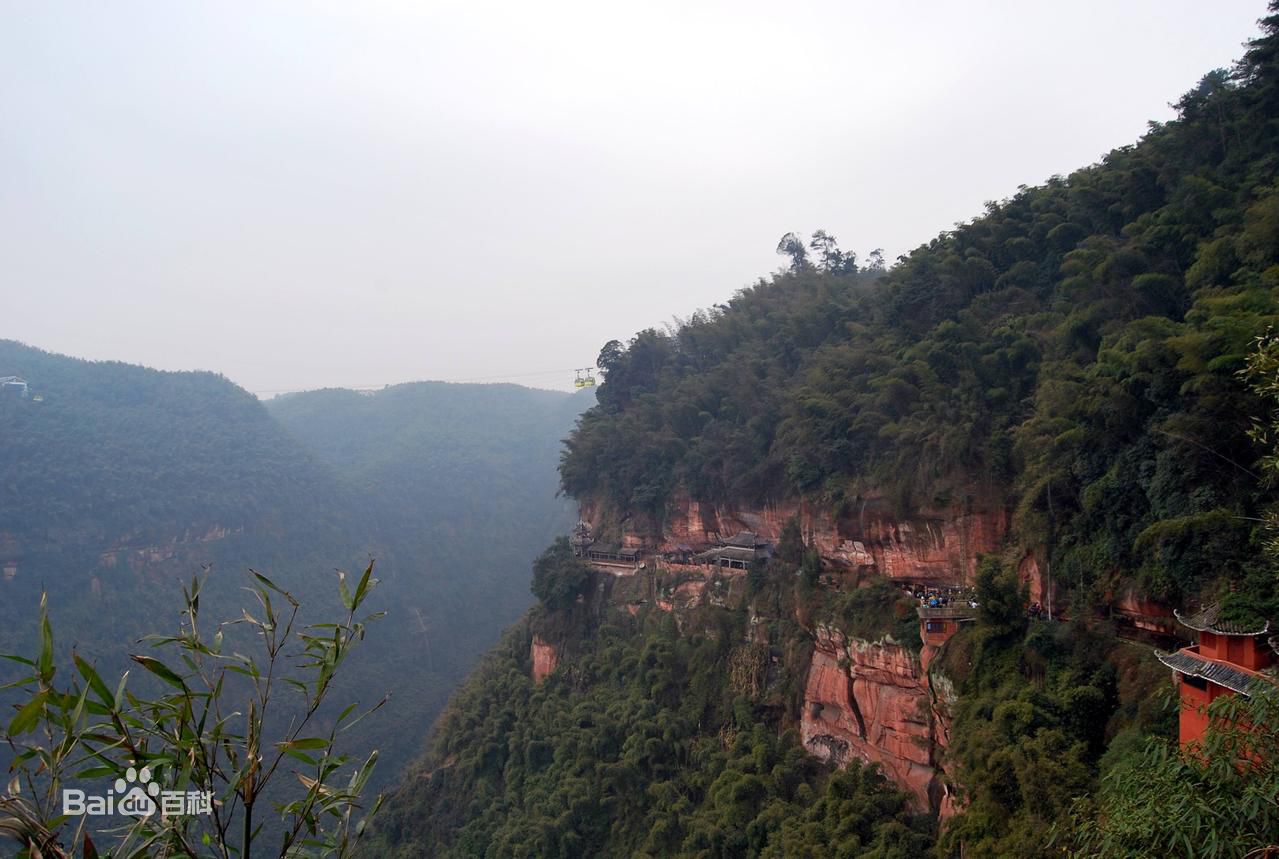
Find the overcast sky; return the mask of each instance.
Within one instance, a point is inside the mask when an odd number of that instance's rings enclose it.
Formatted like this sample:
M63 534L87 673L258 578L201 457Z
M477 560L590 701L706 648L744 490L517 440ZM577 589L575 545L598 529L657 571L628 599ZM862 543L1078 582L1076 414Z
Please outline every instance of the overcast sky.
M1095 161L1111 147L1133 142L1206 72L1236 59L1265 7L1263 0L1103 2L593 2L75 3L0 0L0 336L80 357L126 360L165 369L211 369L260 394L325 386L373 386L416 379L509 380L542 387L567 387L572 368L593 363L601 344L725 299L781 263L773 251L781 233L824 228L861 255L878 246L892 259L1026 185Z

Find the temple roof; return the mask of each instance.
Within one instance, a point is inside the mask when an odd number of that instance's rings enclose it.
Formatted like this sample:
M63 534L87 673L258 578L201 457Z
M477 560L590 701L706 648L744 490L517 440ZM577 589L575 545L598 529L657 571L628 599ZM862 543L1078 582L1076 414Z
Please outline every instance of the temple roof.
M725 558L734 561L749 562L757 559L759 555L756 550L733 546L718 547L702 553L698 557L714 560Z
M732 547L753 549L765 545L754 532L746 531L741 531L736 534L725 541L726 545Z
M1252 636L1263 634L1270 630L1270 622L1267 621L1261 626L1243 624L1220 620L1220 603L1213 603L1192 614L1184 615L1174 609L1174 614L1181 623L1189 628L1199 631L1206 631L1221 635Z
M1223 662L1206 658L1192 651L1184 649L1173 653L1155 652L1158 659L1165 665L1183 674L1198 677L1246 696L1251 685L1259 679L1257 675Z

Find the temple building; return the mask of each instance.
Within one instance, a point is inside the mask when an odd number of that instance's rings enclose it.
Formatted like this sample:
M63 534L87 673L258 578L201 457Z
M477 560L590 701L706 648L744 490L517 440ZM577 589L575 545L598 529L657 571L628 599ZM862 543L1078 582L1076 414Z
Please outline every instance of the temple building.
M737 570L749 570L752 564L767 560L772 554L772 545L761 539L753 532L742 531L725 541L719 546L698 554L696 558L701 564L719 568Z
M955 605L932 607L922 604L917 610L921 624L921 639L925 644L940 647L959 630L960 624L974 622L977 615L977 609L968 603L957 601Z
M1275 683L1276 654L1266 637L1270 630L1270 622L1251 626L1220 620L1220 605L1212 604L1193 614L1174 613L1180 623L1198 634L1198 644L1171 653L1155 652L1160 661L1173 670L1180 697L1179 740L1183 748L1201 741L1209 724L1208 705L1222 695L1247 695L1256 681Z
M959 631L961 624L974 623L978 613L976 606L971 601L958 599L944 606L923 604L916 608L920 619L920 634L922 645L920 656L922 668L926 669L945 643Z

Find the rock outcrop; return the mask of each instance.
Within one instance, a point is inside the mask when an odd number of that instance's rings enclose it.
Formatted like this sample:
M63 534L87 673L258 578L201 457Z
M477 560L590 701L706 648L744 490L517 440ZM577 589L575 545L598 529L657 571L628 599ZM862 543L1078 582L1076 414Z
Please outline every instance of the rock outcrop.
M801 720L801 740L811 754L841 766L855 758L880 765L888 776L913 794L920 809L945 810L946 792L938 758L949 730L948 721L940 725L928 679L914 653L888 639L875 643L845 638L839 631L819 626L806 687Z
M1176 620L1171 606L1146 596L1129 587L1112 596L1111 609L1115 620L1121 625L1150 635L1174 638L1185 634Z
M532 666L531 675L534 682L539 683L555 670L559 661L559 655L555 646L534 634L531 645L530 652Z
M750 609L741 576L728 576L729 590L721 592L723 570L708 579L701 570L663 560L712 545L743 530L753 532L764 541L776 543L792 517L799 523L805 542L818 550L831 570L942 585L972 585L979 555L1000 550L1009 528L1008 511L998 504L969 503L897 516L883 497L867 496L837 513L800 501L750 507L701 503L684 496L666 506L666 521L659 523L636 516L617 520L618 512L584 500L580 516L597 533L609 533L623 547L638 549L651 560L644 565L660 584L651 601L657 610L673 612L677 619L703 605ZM920 655L887 638L874 643L845 637L838 629L819 625L806 681L800 728L802 743L811 754L841 766L855 759L880 766L886 775L912 794L918 807L948 817L956 811L949 780L940 763L949 741L951 704L956 693L943 676L930 674ZM1020 567L1029 584L1042 592L1043 577L1029 552ZM534 642L534 678L550 671L539 672L538 642ZM752 625L751 640L768 638ZM933 642L926 656L936 656L940 645ZM644 599L626 604L637 613Z
M796 518L808 544L817 548L828 563L838 568L877 573L892 578L932 581L941 584L971 583L975 574L977 555L998 550L1008 528L1008 512L997 505L964 504L946 508L924 509L909 516L896 516L884 498L872 495L855 501L842 515L799 500L753 507L705 504L681 495L667 506L667 522L658 524L637 517L621 523L623 546L663 552L675 551L681 546L703 547L741 531L752 531L767 541L776 542L789 519ZM590 500L582 503L581 516L598 531L605 527L607 512Z

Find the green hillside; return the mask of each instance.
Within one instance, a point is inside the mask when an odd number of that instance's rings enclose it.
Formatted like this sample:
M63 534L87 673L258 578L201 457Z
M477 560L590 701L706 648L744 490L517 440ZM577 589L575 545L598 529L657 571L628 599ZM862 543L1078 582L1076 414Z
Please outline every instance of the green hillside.
M339 487L333 473L283 432L256 398L217 374L163 372L117 362L91 362L52 354L11 341L0 341L0 375L19 375L29 382L31 397L0 401L0 428L5 442L0 460L0 529L33 548L51 543L95 542L103 548L122 538L139 543L215 526L279 534L292 525L332 514Z
M378 831L387 849L405 856L917 856L1156 855L1233 856L1279 840L1279 817L1259 789L1275 785L1279 761L1204 766L1166 752L1176 730L1167 677L1147 647L1120 641L1101 615L1114 590L1126 585L1175 605L1220 597L1233 619L1279 618L1273 539L1274 342L1258 342L1279 320L1279 7L1274 7L1237 68L1213 72L1177 103L1178 117L1086 168L1019 192L883 269L852 266L818 233L809 256L791 235L782 241L792 266L668 332L649 330L605 346L598 363L607 378L561 458L562 485L570 495L607 506L614 522L637 516L661 523L674 496L744 505L795 498L840 514L868 493L890 497L902 515L931 506L978 504L1013 512L1008 554L1033 548L1070 604L1068 624L1027 619L1022 585L1006 557L985 557L977 578L977 619L951 639L933 672L955 694L946 763L960 802L947 822L904 815L898 794L853 766L847 779L792 754L814 626L819 620L880 637L915 610L873 590L825 591L799 545L750 573L746 593L672 617L629 595L630 618L602 595L611 579L578 567L561 544L536 568L547 596L453 701L428 754L403 783ZM541 686L528 679L534 635L558 647L560 666ZM761 635L768 641L759 683L743 667Z
M1262 407L1240 374L1255 339L1279 320L1279 187L1276 183L1276 68L1268 34L1233 72L1213 72L1178 102L1179 120L1154 126L1138 144L1114 150L1094 165L988 205L984 214L916 249L884 276L799 259L791 271L738 292L727 304L696 315L672 334L651 329L600 354L607 381L562 460L563 487L573 496L602 498L621 510L657 514L678 486L704 500L753 502L803 496L837 509L868 491L886 494L904 511L973 498L1017 504L1017 528L1024 542L1051 546L1053 566L1074 582L1119 574L1137 578L1149 592L1174 599L1194 594L1217 571L1246 577L1254 554L1248 521L1262 502L1249 428Z
M529 605L528 564L546 542L572 525L570 505L556 496L555 462L562 441L590 397L504 385L412 383L368 394L342 390L325 390L295 394L269 401L268 409L281 425L343 480L349 500L368 517L382 551L378 572L383 583L376 596L391 613L375 634L382 640L360 655L363 684L394 695L386 719L369 725L363 733L389 760L378 785L420 752L426 733L456 685L475 665L478 658Z
M91 362L55 355L10 341L0 341L0 374L26 378L31 396L0 401L0 551L14 573L0 582L1 651L18 650L36 636L29 619L43 589L49 591L54 621L77 632L77 641L114 665L130 641L154 629L158 611L175 622L179 585L207 565L213 566L210 599L238 600L238 572L251 565L274 572L301 592L324 592L330 583L308 587L313 579L357 562L374 548L369 521L350 502L337 475L293 440L253 396L213 373L167 373L115 362Z

